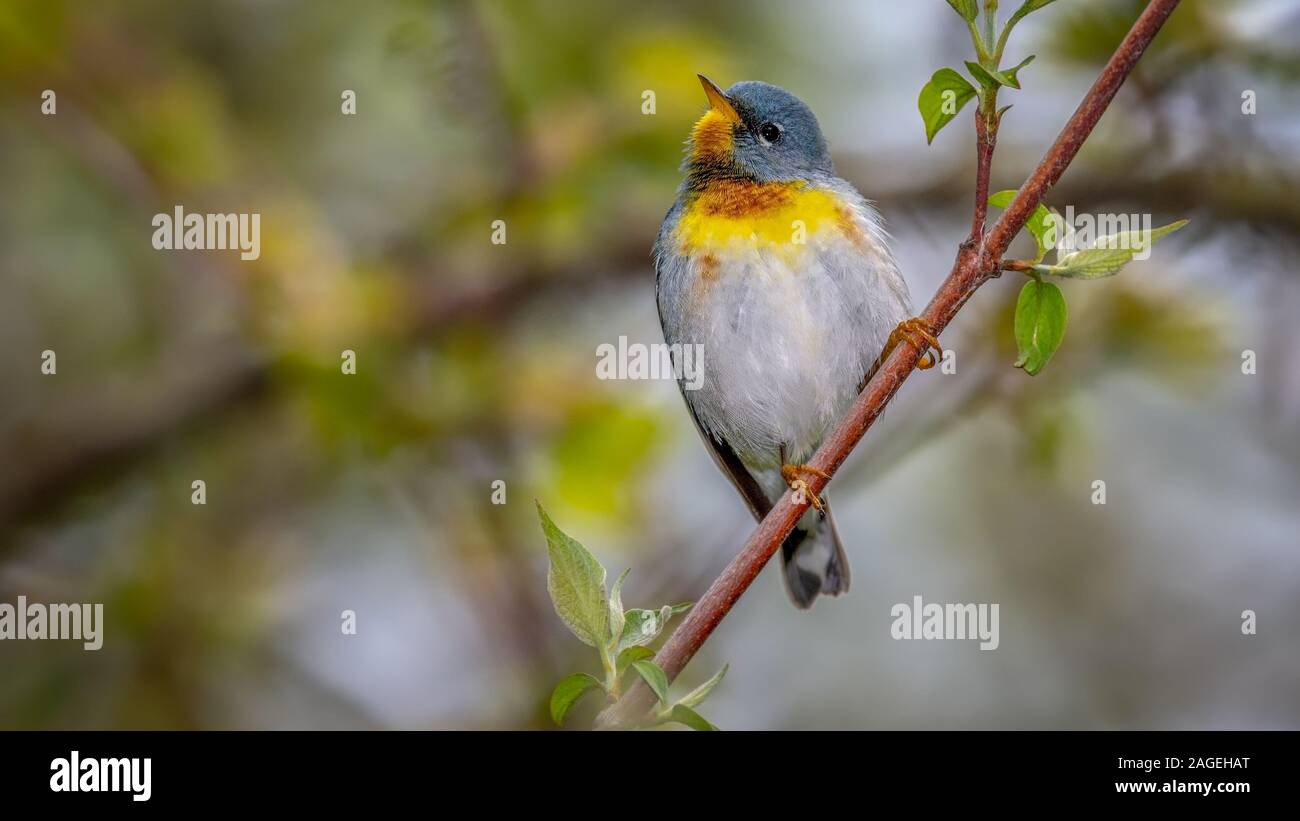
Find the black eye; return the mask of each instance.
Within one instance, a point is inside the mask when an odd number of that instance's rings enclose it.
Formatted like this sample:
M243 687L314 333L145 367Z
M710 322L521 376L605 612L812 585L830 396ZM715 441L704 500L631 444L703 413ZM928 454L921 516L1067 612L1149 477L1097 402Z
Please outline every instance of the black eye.
M775 123L768 122L762 124L759 128L759 133L763 140L769 143L773 143L778 142L782 134L782 130L780 126Z

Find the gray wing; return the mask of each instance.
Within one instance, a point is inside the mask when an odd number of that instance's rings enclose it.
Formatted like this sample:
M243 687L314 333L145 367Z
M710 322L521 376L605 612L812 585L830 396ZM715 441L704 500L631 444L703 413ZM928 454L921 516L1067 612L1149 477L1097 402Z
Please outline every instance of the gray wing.
M727 443L715 439L703 426L685 392L685 388L679 380L678 386L697 431L720 470L726 475L757 519L762 519L772 507L772 502L754 477ZM667 314L675 309L667 304L667 291L679 293L684 284L679 277L685 273L685 260L670 250L667 239L682 210L680 197L666 216L655 244L653 252L656 274L656 298L665 339L670 343L674 341L672 329L675 325Z
M757 481L728 444L714 438L702 425L689 401L685 401L697 431L709 450L716 464L744 499L756 519L761 520L771 509L772 503Z

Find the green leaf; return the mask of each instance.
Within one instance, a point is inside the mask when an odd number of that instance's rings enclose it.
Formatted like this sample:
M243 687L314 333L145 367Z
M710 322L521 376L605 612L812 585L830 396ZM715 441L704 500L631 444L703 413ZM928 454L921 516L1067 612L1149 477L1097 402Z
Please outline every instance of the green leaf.
M1017 76L1017 72L1028 64L1035 58L1033 54L1019 64L1009 69L1001 70L990 70L972 61L966 61L965 64L972 75L982 86L988 89L992 89L998 86L1004 86L1016 89L1021 89Z
M616 660L616 675L621 676L630 664L634 661L651 658L655 655L653 651L644 646L631 646L620 652Z
M556 725L562 725L565 717L574 704L589 690L602 688L601 683L591 675L584 673L575 673L562 680L553 690L550 700L550 714Z
M1044 206L1040 203L1026 223L1026 227L1035 238L1036 246L1035 262L1041 261L1050 249L1056 246L1058 238L1058 222L1054 215Z
M989 196L987 201L989 205L996 207L1005 209L1013 200L1017 193L1017 189L1006 189L994 193Z
M1094 247L1119 248L1131 248L1136 252L1152 246L1158 241L1188 224L1189 220L1184 219L1150 230L1148 237L1148 231L1138 230L1118 233L1101 237L1094 243Z
M631 609L626 612L626 622L618 647L622 649L631 646L648 644L660 634L672 614L670 607L666 606L660 610L638 609Z
M1030 375L1036 374L1043 369L1061 343L1065 331L1067 316L1064 296L1057 285L1036 280L1030 280L1021 291L1015 308L1014 330L1020 356L1014 366L1022 368Z
M620 639L625 622L625 617L621 597L621 588L630 571L629 567L618 578L611 589L609 600L609 626L606 644L615 647L617 642Z
M954 118L964 105L976 95L976 89L956 71L950 68L942 68L934 73L928 83L922 88L918 100L918 107L926 129L927 143L931 142L938 131Z
M1069 278L1095 279L1114 275L1137 254L1154 245L1158 240L1183 227L1189 221L1181 220L1146 232L1141 230L1116 233L1098 238L1091 248L1073 252L1060 257L1055 265L1035 267L1042 273Z
M640 659L631 663L631 667L644 679L661 703L666 704L668 695L668 682L666 674L652 660Z
M1189 220L1180 220L1148 231L1144 230L1127 231L1100 237L1093 243L1091 250L1101 249L1116 250L1128 250L1135 256L1139 253L1152 247L1161 239L1185 226ZM1064 264L1071 254L1064 259L1058 260L1058 264Z
M673 707L669 715L668 720L680 723L696 731L717 731L718 728L705 719L697 712L689 707L679 703Z
M539 503L536 505L548 545L549 563L547 582L548 591L557 614L579 640L593 647L600 647L605 643L609 628L609 609L605 594L606 570L580 543L561 531L553 522Z
M633 646L646 644L653 640L662 629L663 625L658 611L638 608L626 610L626 621L618 646L620 650Z
M1026 223L1025 228L1031 232L1035 239L1037 250L1036 262L1042 260L1048 250L1056 244L1057 227L1056 222L1049 210L1040 202ZM1013 200L1017 193L1016 189L1007 189L995 193L989 197L988 204L1005 209Z
M1011 87L1018 89L1020 88L1017 73L1035 59L1036 55L1030 55L1020 63L1008 69L1004 69L1000 72L1007 76L1012 82Z
M1042 273L1068 278L1095 279L1114 275L1133 258L1134 251L1127 249L1094 248L1071 253L1062 258L1056 265L1035 266L1035 269Z
M674 605L665 605L657 610L641 609L629 609L626 613L626 622L618 646L620 650L632 646L648 644L660 634L670 619L690 608L690 603Z
M968 22L973 22L976 18L978 13L978 9L976 0L947 0L950 6L964 19Z
M678 701L678 706L684 706L691 708L698 706L724 678L729 669L729 665L726 664L712 677Z
M994 88L1003 84L989 71L975 62L971 61L965 61L965 64L971 74L980 85L987 89Z
M1055 1L1053 0L1026 0L1011 16L1008 21L1003 35L1000 41L1005 42L1010 32L1018 23L1022 19L1030 13L1043 7Z
M1000 57L1012 31L1021 20L1030 13L1047 5L1055 0L1026 0L1009 18L998 40L998 44L995 50L996 54ZM1029 60L1012 70L1012 72L1019 69Z

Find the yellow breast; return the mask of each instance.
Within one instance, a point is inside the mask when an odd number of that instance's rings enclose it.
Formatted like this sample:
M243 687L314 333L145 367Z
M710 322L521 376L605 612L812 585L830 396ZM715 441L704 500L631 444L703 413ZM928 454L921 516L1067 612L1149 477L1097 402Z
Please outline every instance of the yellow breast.
M712 182L686 206L675 231L679 249L684 255L725 255L759 249L794 256L806 250L806 246L827 230L852 234L856 230L848 210L832 193L814 188L803 182L785 183L762 183L740 180L719 180Z

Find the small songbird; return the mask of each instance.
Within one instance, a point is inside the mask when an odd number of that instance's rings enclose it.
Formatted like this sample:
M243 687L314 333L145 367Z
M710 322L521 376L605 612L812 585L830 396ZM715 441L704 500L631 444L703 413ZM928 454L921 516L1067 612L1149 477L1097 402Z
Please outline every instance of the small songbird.
M836 596L850 588L849 565L827 503L810 492L804 476L824 473L804 463L849 408L872 369L900 341L916 345L925 354L918 367L932 367L939 345L927 323L912 317L908 289L888 246L888 237L874 208L848 182L836 177L819 124L809 107L788 91L760 81L739 82L725 92L700 75L710 107L693 126L683 167L686 177L662 225L654 248L659 315L668 345L697 345L704 378L679 385L701 436L756 518L762 518L789 486L810 506L781 548L786 587L796 607L809 609L820 592Z

